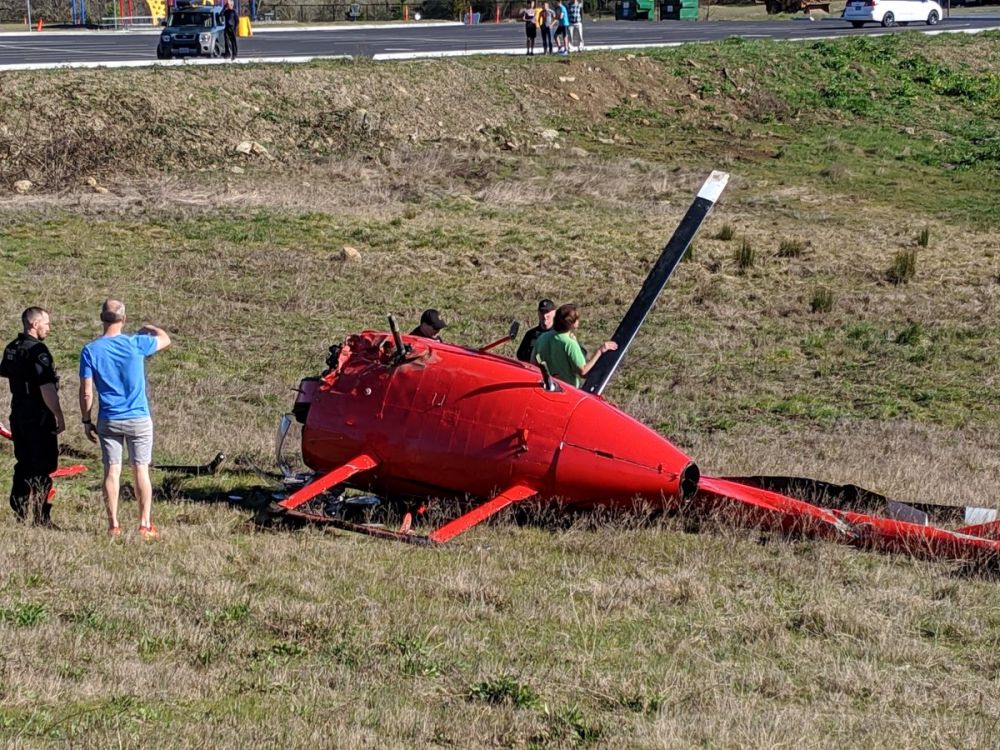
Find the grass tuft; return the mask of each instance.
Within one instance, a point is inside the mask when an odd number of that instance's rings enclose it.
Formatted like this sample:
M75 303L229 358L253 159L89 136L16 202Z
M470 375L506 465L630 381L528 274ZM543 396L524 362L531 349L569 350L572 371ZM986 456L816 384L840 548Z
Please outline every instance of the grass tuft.
M900 345L913 346L919 344L924 334L922 325L918 322L911 322L896 335L895 339L895 343Z
M916 271L917 261L915 249L901 251L895 255L891 264L886 273L886 278L894 285L906 284L914 278Z
M507 704L517 708L533 709L541 706L541 698L536 691L528 685L520 682L515 678L509 675L504 675L479 682L472 686L469 693L469 699L497 705Z
M752 245L747 239L741 241L740 245L735 252L734 256L739 272L744 272L753 267L756 261L756 253Z
M920 231L916 239L916 241L918 246L924 248L928 247L929 243L930 235L930 228L926 226Z
M810 301L810 308L813 313L828 313L832 310L834 302L834 294L828 287L817 287L813 292Z
M731 241L735 235L735 229L729 224L725 222L716 234L715 239L723 241Z
M800 258L804 251L805 245L801 240L795 239L786 239L781 241L778 252L778 257L787 258Z

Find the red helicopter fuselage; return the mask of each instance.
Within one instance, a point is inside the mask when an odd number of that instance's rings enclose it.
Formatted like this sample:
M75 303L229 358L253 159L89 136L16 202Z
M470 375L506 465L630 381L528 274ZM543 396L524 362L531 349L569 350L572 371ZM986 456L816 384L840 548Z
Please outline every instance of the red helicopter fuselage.
M400 358L388 333L366 332L348 338L335 368L318 380L303 381L300 399L309 403L302 439L304 461L319 474L330 471L361 455L368 455L376 466L353 476L349 484L387 494L405 494L426 497L491 497L511 486L529 487L539 497L582 508L628 506L644 501L668 508L695 491L699 472L690 459L666 439L601 399L558 381L558 390L546 390L538 367L502 357L418 337L403 337L409 351Z

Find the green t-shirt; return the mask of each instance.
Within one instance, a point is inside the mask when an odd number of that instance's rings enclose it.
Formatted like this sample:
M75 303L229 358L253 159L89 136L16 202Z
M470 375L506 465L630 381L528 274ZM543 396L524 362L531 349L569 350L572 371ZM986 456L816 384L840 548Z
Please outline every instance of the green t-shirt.
M553 331L547 331L538 338L532 352L532 361L536 363L538 358L545 362L552 375L576 387L580 386L582 379L578 374L586 362L582 349L574 336L569 333L557 333Z

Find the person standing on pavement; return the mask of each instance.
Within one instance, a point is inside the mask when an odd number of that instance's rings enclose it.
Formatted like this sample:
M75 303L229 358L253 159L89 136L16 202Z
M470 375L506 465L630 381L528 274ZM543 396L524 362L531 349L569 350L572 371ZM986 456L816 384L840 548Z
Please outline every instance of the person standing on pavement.
M52 487L51 473L58 467L58 434L64 431L65 425L58 394L58 380L50 352L43 342L50 330L50 318L47 311L39 307L28 307L21 315L23 332L5 348L0 365L0 376L8 379L12 395L10 420L16 458L9 504L19 519L52 528L49 494Z
M225 4L222 13L225 29L224 30L225 49L223 56L235 61L237 54L237 38L236 34L238 25L238 15L233 6L233 0L225 0Z
M525 24L527 51L527 55L533 55L537 33L536 17L535 0L530 0L529 5L522 10L521 17Z
M584 50L583 31L583 5L582 0L571 0L567 8L570 27L570 32L568 44L573 51L581 52Z
M118 505L123 448L127 446L133 473L139 509L139 534L144 539L156 538L159 534L151 519L152 488L149 476L149 467L152 461L153 427L146 391L144 359L171 345L170 337L163 329L147 324L135 336L122 333L126 320L125 305L117 299L107 299L102 307L100 316L104 331L102 336L84 346L80 361L80 406L84 430L89 440L100 443L104 469L103 492L108 519L108 531L113 537L121 534L118 516ZM97 425L91 421L95 389L100 400Z
M546 364L550 373L561 380L579 388L585 377L605 352L617 350L618 346L615 341L605 341L588 362L576 338L576 332L580 323L580 316L576 304L564 304L556 310L553 322L553 329L541 335L536 342L532 354L532 361L540 361Z
M568 42L569 20L567 7L562 0L557 0L557 5L555 9L557 26L556 25L555 38L560 54L565 55L569 54Z
M541 36L543 47L543 54L553 54L552 43L552 27L555 21L555 14L548 2L544 2L539 17L540 21L538 25Z
M538 304L538 325L528 330L525 334L516 352L516 358L523 362L530 362L532 350L538 337L552 328L556 307L550 299L542 299Z

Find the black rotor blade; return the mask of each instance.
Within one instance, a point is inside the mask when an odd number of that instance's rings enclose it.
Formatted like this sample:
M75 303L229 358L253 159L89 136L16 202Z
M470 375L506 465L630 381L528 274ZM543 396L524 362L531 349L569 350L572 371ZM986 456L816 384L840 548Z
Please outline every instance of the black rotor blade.
M635 299L611 339L618 344L618 350L605 352L594 365L582 386L583 390L598 395L602 393L671 275L690 245L695 235L720 196L730 178L727 172L713 171L703 185L652 269Z

